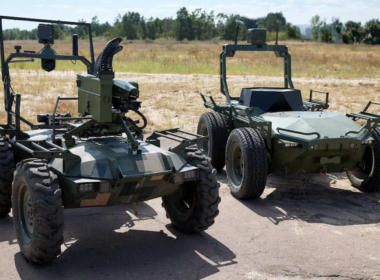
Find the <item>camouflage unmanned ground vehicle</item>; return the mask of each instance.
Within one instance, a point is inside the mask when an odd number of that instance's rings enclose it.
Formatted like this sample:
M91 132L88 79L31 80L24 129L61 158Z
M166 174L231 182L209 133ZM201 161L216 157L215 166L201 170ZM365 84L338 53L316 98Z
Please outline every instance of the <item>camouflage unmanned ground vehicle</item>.
M291 77L291 58L286 45L266 45L266 29L248 29L248 44L224 44L220 57L220 91L227 98L225 103L216 103L212 97L201 94L205 107L216 111L203 114L200 118L197 133L201 135L209 136L209 141L199 145L209 156L214 167L219 171L226 165L229 186L233 195L241 199L257 198L263 193L268 174L322 173L346 171L349 179L354 187L366 192L378 191L380 183L380 130L378 126L380 116L367 111L371 104L380 105L371 101L362 112L344 115L339 113L322 111L328 108L328 93L318 92L327 95L324 101L313 100L313 94L317 91L310 91L310 96L307 101L303 101L300 90L295 89ZM271 52L284 60L284 88L269 88L257 87L243 88L239 97L232 97L228 89L226 77L226 57L234 57L236 51ZM242 22L237 20L237 31ZM356 120L362 120L362 125L358 124Z
M216 174L207 158L195 146L208 138L177 129L167 130L153 133L146 142L142 142L142 132L148 122L139 110L141 103L138 99L139 93L137 82L114 79L114 74L112 66L113 56L122 49L120 38L115 38L108 43L95 62L90 24L82 23L8 17L0 16L0 40L2 71L2 78L4 85L5 108L7 124L0 125L0 217L6 217L12 208L17 238L22 253L29 261L43 264L52 261L60 254L64 227L63 208L72 208L117 205L142 201L162 197L167 216L175 227L186 232L198 232L206 229L214 223L214 218L218 215L219 193L219 185L216 180ZM87 68L87 74L77 74L78 97L58 97L52 114L39 114L37 118L38 124L33 124L21 116L21 96L12 89L8 64L23 61L32 61L40 58L42 69L49 72L55 69L56 60L81 61ZM45 46L38 52L27 50L21 52L21 46L15 46L15 51L5 58L2 24L3 20L19 20L44 23L38 26L38 39ZM54 24L80 25L88 29L91 61L78 54L78 37L73 35L73 55L58 55L52 48L54 40ZM77 100L80 116L75 117L70 114L58 114L57 109L60 101ZM160 137L168 138L179 143L176 147L166 150L160 148ZM142 124L126 115L130 112L137 114ZM21 131L21 124L31 127L29 131Z

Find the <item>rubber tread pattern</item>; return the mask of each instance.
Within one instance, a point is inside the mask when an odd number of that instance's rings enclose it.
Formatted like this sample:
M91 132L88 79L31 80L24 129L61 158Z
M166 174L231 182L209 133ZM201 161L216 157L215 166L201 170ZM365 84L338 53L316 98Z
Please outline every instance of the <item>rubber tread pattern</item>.
M239 128L232 131L228 139L226 151L226 162L227 168L226 168L229 187L233 196L240 199L254 199L260 197L265 189L268 172L268 163L267 152L265 142L261 135L257 130L250 128ZM230 176L231 172L232 159L230 161L232 151L230 151L236 142L240 147L244 162L242 181L240 185L235 185Z
M380 128L377 128L372 130L372 136L374 139L374 148L373 146L374 154L374 168L372 176L371 176L365 180L362 180L358 178L351 172L347 172L347 176L351 183L353 187L354 187L364 192L369 192L367 193L375 192L379 192L380 190Z
M178 200L178 195L173 195L167 196L162 198L162 206L165 208L167 217L171 220L172 225L176 228L187 233L200 232L205 230L215 223L215 218L219 213L218 206L221 200L219 196L219 191L220 185L217 180L216 175L216 171L212 166L209 159L201 151L195 147L190 147L185 150L191 161L188 163L199 168L199 180L193 185L195 188L196 199L195 206L186 218L178 214L176 204ZM183 188L190 187L187 185L182 185Z
M209 152L207 156L211 157L211 162L214 168L219 172L224 168L225 164L225 150L229 133L229 127L227 117L219 113L213 112L203 113L200 118L197 130L197 134L200 134L202 126L206 125L209 136Z
M15 169L14 157L8 138L4 137L0 137L0 218L7 216L10 212L12 205L11 199L12 189L13 174Z
M37 159L27 159L17 164L16 171L14 177L12 201L14 206L13 211L14 221L18 242L22 253L28 261L39 264L46 264L56 259L61 252L61 245L63 242L63 234L64 226L62 196L61 188L59 190L58 179L51 167L47 164L45 160ZM34 215L33 220L33 232L30 243L27 243L23 237L23 231L20 224L20 213L18 213L18 197L19 189L23 184L28 186L32 203L32 207Z

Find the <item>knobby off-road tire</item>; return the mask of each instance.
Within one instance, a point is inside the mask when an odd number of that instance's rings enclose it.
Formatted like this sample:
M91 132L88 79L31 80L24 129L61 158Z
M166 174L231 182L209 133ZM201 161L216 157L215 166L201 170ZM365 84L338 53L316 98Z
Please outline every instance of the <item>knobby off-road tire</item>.
M62 199L57 177L44 160L36 159L28 159L18 163L15 171L12 194L13 214L17 238L21 251L25 258L33 263L46 264L54 260L61 252L61 245L63 242L63 231L64 227Z
M201 115L198 125L197 130L197 134L207 136L209 137L209 141L202 144L197 147L202 150L203 150L206 155L211 158L211 162L214 168L219 172L224 168L225 164L225 150L229 133L229 129L228 122L227 118L223 115L218 113L213 112L209 112Z
M218 205L221 200L219 196L219 188L220 186L216 178L216 170L212 168L209 159L200 151L196 148L187 148L185 152L189 155L190 164L199 168L199 181L187 182L182 185L180 193L163 197L163 207L165 208L167 217L171 220L172 225L176 228L187 233L198 232L205 230L214 224L215 217L219 214Z
M233 196L240 199L252 199L260 197L264 190L266 185L268 170L268 162L266 145L260 133L254 129L250 128L240 128L232 131L228 139L226 151L226 169L229 187Z
M352 186L364 192L375 192L380 191L380 129L377 128L372 131L372 137L374 138L374 142L373 149L369 147L366 148L365 154L359 168L356 170L347 172L348 179L351 181Z
M0 137L0 218L7 216L10 211L12 206L11 199L12 189L12 185L14 169L14 160L13 153L10 146L8 139L5 137Z

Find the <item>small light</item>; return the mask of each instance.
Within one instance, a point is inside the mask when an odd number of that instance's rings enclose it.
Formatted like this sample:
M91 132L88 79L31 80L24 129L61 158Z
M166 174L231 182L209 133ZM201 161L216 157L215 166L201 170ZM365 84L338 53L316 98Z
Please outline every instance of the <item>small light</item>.
M197 170L191 170L184 173L184 179L185 181L191 179L193 179L197 177Z
M86 192L90 192L94 191L95 187L93 183L87 183L83 184L80 184L79 187L79 192L83 193Z
M315 144L311 146L311 150L312 149L316 150L319 149L319 145L317 144Z
M350 143L349 147L351 148L355 148L355 144L354 143Z
M372 145L373 144L373 140L364 140L366 141L362 141L362 145Z
M287 147L296 147L300 144L292 142L291 142L289 143L285 143L284 146Z

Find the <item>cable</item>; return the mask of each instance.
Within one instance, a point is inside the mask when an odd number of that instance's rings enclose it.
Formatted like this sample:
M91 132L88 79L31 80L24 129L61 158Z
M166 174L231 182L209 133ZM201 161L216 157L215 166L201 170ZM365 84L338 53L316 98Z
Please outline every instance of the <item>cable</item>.
M145 116L140 112L137 110L130 110L132 111L139 115L143 120L143 122L144 122L142 126L137 126L135 122L130 118L129 117L125 117L128 122L133 128L137 130L141 130L145 128L147 125L147 120Z

